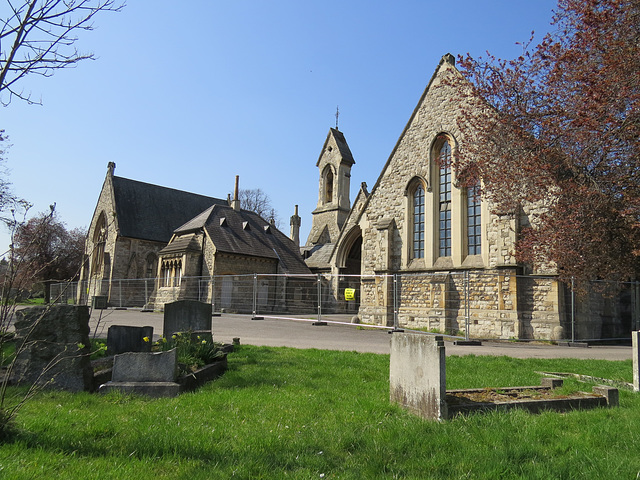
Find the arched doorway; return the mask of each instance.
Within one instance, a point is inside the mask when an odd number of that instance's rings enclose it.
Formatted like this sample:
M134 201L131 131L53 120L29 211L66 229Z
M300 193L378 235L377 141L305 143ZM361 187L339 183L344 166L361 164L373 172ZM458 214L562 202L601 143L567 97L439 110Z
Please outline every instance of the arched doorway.
M338 297L344 301L346 311L350 313L356 313L359 309L360 304L361 272L362 246L362 234L359 227L356 227L347 234L339 251L338 264L340 276L338 284ZM351 289L355 290L355 295L353 300L346 300L345 295L345 289Z

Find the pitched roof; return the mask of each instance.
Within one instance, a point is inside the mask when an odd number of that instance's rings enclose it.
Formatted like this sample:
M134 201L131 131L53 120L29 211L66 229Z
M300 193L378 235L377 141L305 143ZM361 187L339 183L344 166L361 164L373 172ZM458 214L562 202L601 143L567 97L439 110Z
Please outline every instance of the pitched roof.
M196 235L192 233L180 237L171 242L167 246L160 250L160 254L164 254L181 253L188 251L198 252L201 251L202 247L201 243Z
M171 239L173 230L214 204L227 205L226 200L201 195L119 177L113 176L112 181L115 203L115 207L120 235L127 237L167 243Z
M330 269L331 265L330 260L335 244L331 243L324 244L319 244L301 247L306 265L311 269Z
M336 129L331 128L328 134L324 144L319 158L316 164L317 167L320 163L320 162L331 137L333 137L340 153L342 160L342 162L351 165L355 164L355 161L349 147L343 134L343 133Z
M236 211L229 206L216 204L210 207L174 231L176 238L169 244L168 248L182 236L187 235L197 230L204 229L219 252L274 259L278 260L281 270L288 274L307 274L311 273L303 261L298 248L292 240L268 222L255 213L245 210Z

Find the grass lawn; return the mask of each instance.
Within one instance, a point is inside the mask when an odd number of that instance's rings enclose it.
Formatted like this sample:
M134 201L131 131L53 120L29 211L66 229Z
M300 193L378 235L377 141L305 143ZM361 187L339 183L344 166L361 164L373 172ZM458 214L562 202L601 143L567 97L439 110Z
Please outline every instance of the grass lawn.
M10 442L0 446L0 478L121 479L169 479L252 478L428 479L435 478L610 479L635 478L640 470L640 395L621 390L619 408L532 415L521 411L472 415L441 423L424 421L389 403L389 355L243 346L229 358L229 371L219 380L178 398L156 400L113 394L105 396L51 392L41 393L22 410L16 422L20 432ZM535 370L573 372L631 382L632 362L520 359L466 356L447 358L447 388L493 387L540 384ZM590 386L566 379L567 389L591 390Z

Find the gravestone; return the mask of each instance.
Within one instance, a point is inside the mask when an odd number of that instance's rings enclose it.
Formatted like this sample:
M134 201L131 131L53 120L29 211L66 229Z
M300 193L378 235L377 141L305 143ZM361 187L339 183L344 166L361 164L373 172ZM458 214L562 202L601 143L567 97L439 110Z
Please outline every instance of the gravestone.
M17 354L11 382L19 384L37 384L47 388L75 391L91 390L93 374L90 361L89 318L89 306L51 305L34 307L16 311L15 331L16 335L16 350Z
M121 392L156 397L176 397L180 391L180 385L176 382L178 373L177 350L173 349L166 352L149 353L139 352L132 352L115 355L112 373L112 380L99 387L99 392L103 393L116 390Z
M114 355L129 352L151 352L153 333L153 327L149 326L139 327L135 326L113 325L108 328L107 345L107 355ZM145 337L149 340L145 341Z
M181 300L164 305L164 315L163 334L165 338L170 338L175 332L202 331L211 331L212 325L212 304L191 300Z
M390 401L399 404L413 413L427 419L444 420L448 418L446 399L446 363L444 342L442 336L431 336L420 334L394 332L391 341L390 372Z

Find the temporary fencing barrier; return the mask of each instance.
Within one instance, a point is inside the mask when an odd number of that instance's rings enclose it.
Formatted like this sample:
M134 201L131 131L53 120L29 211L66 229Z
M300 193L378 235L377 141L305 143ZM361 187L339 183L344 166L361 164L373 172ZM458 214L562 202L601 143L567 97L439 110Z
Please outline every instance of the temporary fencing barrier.
M588 295L577 296L571 286L561 283L554 277L527 276L487 273L480 271L442 272L383 275L296 275L257 274L161 279L115 279L94 284L89 282L52 284L50 297L58 302L86 304L95 307L163 309L164 304L179 300L194 300L211 303L214 312L251 314L253 318L272 316L300 317L320 324L336 314L344 322L361 322L396 329L405 328L449 334L465 338L564 339L573 342L611 338L625 338L640 325L640 289L638 283L618 284L594 283Z

